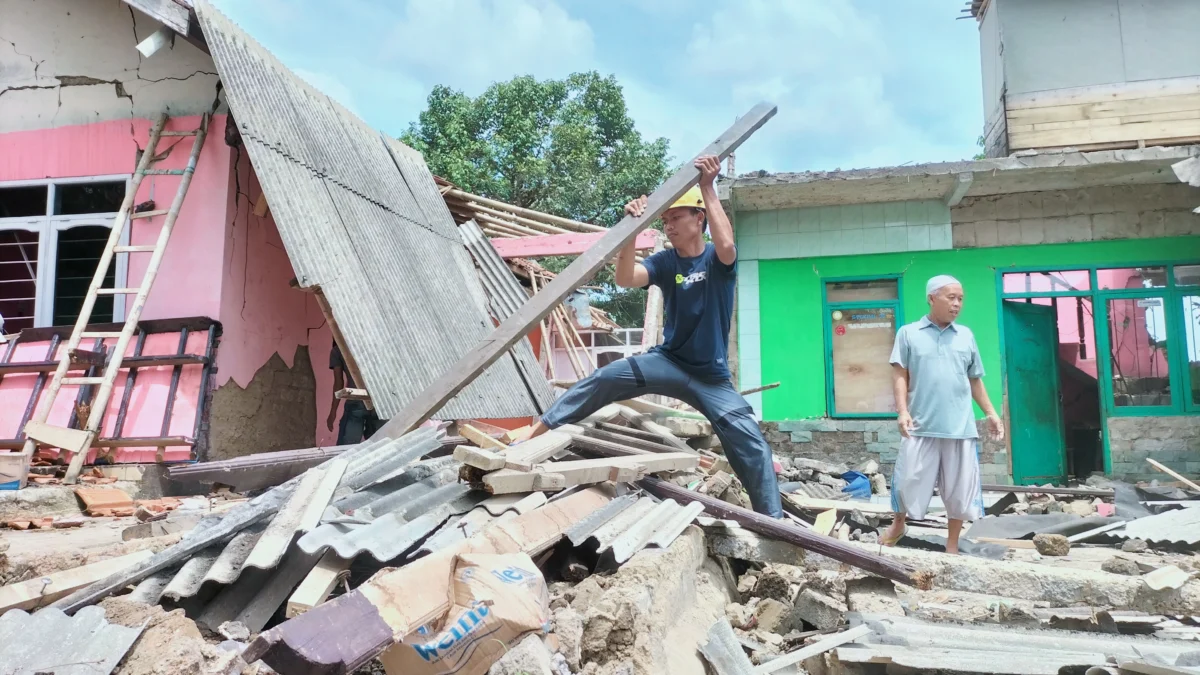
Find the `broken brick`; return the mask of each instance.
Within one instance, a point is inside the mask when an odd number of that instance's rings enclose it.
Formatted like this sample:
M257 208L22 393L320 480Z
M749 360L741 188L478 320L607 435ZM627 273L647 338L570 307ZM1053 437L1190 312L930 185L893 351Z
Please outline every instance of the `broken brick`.
M75 488L75 494L83 502L86 512L90 515L97 516L102 511L115 511L119 509L123 509L129 512L123 515L133 515L134 502L132 498L122 490L109 488Z

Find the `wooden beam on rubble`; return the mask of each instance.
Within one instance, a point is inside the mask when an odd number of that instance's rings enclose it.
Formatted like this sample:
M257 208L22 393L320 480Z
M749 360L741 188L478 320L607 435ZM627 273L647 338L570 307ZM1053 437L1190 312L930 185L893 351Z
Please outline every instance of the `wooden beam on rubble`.
M932 574L926 571L918 570L902 562L862 550L850 544L800 528L784 520L779 520L742 508L727 503L714 497L697 493L656 478L650 477L640 480L638 485L661 499L673 499L682 504L697 502L703 503L707 515L716 518L735 521L744 528L764 536L793 544L804 549L853 566L873 574L925 590L931 588Z
M384 425L379 433L386 437L397 438L431 417L498 358L504 354L576 289L591 279L616 254L700 180L698 170L689 162L649 196L646 212L640 217L627 216L607 231L599 241L580 256L516 312L503 322L484 340L460 359L450 370L432 382L402 410ZM776 113L776 107L767 103L759 103L699 154L716 156L723 160Z

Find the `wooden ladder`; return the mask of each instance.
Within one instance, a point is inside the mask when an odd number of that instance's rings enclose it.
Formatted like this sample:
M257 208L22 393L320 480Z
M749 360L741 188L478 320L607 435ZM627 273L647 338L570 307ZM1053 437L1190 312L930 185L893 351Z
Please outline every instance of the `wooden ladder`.
M67 484L76 482L90 448L99 435L108 404L129 342L135 331L192 178L206 137L210 116L203 114L199 127L189 131L163 131L169 118L163 112L154 124L114 223L65 350L61 351L57 368L46 392L39 401L35 413L23 428L26 438L23 448L24 468L26 474L38 443L75 453L64 480ZM97 386L83 429L52 426L46 422L62 385ZM131 213L141 182L148 175L180 175L179 186L169 209ZM101 288L114 255L122 253L151 253L150 259L140 285L135 288ZM97 296L133 295L134 299L127 309L122 330L118 332L86 332ZM165 136L193 136L195 140L185 169L152 169L152 165L170 155L170 148L162 157L156 156L159 140ZM160 217L166 216L157 239L153 246L123 246L119 244L126 227L135 219ZM81 340L96 339L98 345L106 338L116 338L117 342L106 356L103 347L97 352L80 349ZM68 377L69 370L84 371L97 366L103 367L103 376Z

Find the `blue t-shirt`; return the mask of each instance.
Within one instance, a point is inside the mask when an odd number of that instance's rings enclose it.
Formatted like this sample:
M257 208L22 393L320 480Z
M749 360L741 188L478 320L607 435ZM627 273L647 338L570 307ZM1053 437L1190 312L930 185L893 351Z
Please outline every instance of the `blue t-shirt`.
M728 344L735 290L736 264L726 265L719 260L713 244L709 243L698 257L683 258L673 248L659 252L642 261L649 274L650 284L661 288L664 298L664 342L653 350L662 353L694 377L709 382L720 382L732 378L727 363Z

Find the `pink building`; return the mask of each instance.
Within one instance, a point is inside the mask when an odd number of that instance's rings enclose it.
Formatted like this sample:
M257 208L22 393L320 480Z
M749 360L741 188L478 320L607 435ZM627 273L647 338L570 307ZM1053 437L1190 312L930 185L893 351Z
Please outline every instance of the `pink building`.
M271 214L255 207L264 197L245 149L233 142L226 103L218 103L218 75L209 54L181 37L146 58L134 48L163 25L135 8L143 3L50 0L6 4L5 35L16 42L0 46L0 307L8 342L0 345L0 449L20 448L21 429L46 378L52 340L65 342L154 118L166 111L170 130L194 129L205 112L213 115L195 174L141 318L147 332L139 356L184 354L193 357L186 364L139 368L128 393L126 370L118 379L98 445L90 454L107 453L117 462L186 460L199 454L210 459L333 443L335 434L325 426L333 382L328 360L333 338L313 295L290 287L295 275ZM146 176L134 202L165 210L175 193L179 176ZM137 287L145 270L147 255L121 253L110 271L116 286ZM76 387L63 386L48 422L65 427L75 414ZM132 221L129 245L153 244L164 221L162 216ZM157 168L181 168L188 158L191 137L163 138L170 155ZM123 298L98 302L92 322L122 321L125 310ZM125 356L136 355L133 342Z

